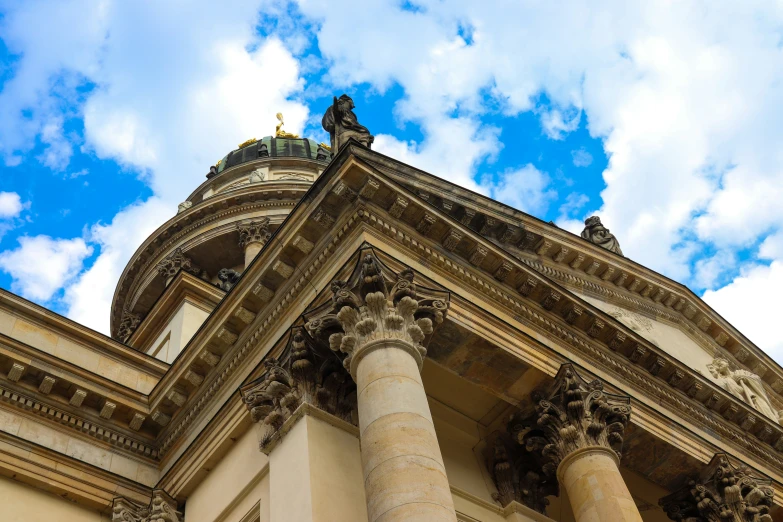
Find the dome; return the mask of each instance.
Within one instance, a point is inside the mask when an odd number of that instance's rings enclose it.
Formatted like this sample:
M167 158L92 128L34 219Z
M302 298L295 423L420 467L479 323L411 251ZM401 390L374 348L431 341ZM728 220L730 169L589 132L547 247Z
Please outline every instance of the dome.
M221 159L215 166L211 168L206 178L210 178L222 172L224 169L262 158L268 157L277 158L304 158L328 163L331 159L331 153L328 147L318 144L315 140L304 138L278 137L268 136L258 140L252 139L240 145L238 149L231 152Z

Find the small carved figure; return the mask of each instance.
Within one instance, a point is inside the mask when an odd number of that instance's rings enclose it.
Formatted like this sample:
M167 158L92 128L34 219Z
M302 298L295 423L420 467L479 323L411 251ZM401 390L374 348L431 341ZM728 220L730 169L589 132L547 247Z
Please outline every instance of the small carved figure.
M581 237L601 247L623 256L619 243L613 234L606 228L602 224L599 216L590 216L585 222L585 227L581 234Z
M240 273L232 269L223 268L219 270L218 274L218 278L220 282L217 285L218 287L227 292L231 290L235 286L239 279L241 275Z
M333 105L328 108L322 120L322 126L330 134L332 156L338 152L340 146L346 142L349 138L353 138L365 146L370 147L374 140L374 136L370 134L369 130L360 124L353 110L355 106L352 99L344 93L340 98L334 97Z
M732 370L727 360L719 357L707 366L711 374L723 388L752 406L758 411L774 421L779 423L779 415L772 407L771 402L763 385L760 377L746 370Z

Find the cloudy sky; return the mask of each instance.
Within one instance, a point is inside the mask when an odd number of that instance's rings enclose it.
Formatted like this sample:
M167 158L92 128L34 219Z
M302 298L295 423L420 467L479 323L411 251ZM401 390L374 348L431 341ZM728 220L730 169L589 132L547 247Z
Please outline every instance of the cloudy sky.
M361 121L377 134L375 149L578 233L586 216L600 214L629 257L688 285L755 342L783 363L783 338L776 331L778 305L772 301L783 289L783 6L775 1L638 1L438 0L226 1L0 0L0 285L99 330L108 331L109 305L116 281L133 251L151 231L174 214L177 206L203 179L209 166L245 139L273 133L276 111L285 113L287 130L326 140L319 120L333 94L352 94Z

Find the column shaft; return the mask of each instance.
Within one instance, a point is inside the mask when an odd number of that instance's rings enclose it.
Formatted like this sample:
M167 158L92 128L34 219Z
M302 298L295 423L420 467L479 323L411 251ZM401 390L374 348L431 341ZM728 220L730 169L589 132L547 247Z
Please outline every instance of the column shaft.
M357 385L362 461L369 522L457 521L447 477L422 381L418 362L413 355L418 348L405 341L397 339L385 339L367 343L354 356L359 359L355 374Z
M565 457L560 464L557 472L560 483L566 489L576 522L602 522L610 520L614 522L642 522L642 518L618 468L617 455L611 450L605 447L595 446L577 450Z
M258 254L263 247L263 243L254 241L246 243L244 254L244 268L246 269Z

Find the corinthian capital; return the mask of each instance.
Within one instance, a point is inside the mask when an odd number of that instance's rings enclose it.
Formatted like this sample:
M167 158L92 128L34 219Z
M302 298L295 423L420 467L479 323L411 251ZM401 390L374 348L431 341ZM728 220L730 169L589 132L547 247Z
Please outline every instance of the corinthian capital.
M176 501L163 490L153 490L151 501L148 506L144 506L122 497L115 498L112 503L112 522L183 522L184 518L182 512L178 511Z
M261 441L261 451L268 451L268 446L283 425L302 404L308 404L343 420L355 424L356 396L356 387L339 358L312 341L301 326L292 329L288 344L280 359L267 358L265 362L266 372L258 379L244 386L241 390L242 399L249 411L254 422L262 422L268 427Z
M242 248L246 247L249 243L257 242L258 243L264 244L269 240L271 233L269 230L269 218L263 218L256 221L241 223L237 223L237 230L240 236L239 245Z
M688 522L692 521L715 522L773 522L769 512L773 499L773 490L770 486L770 480L754 477L746 466L734 466L726 454L720 453L715 455L698 479L689 481L688 485L678 491L662 498L659 502L671 520Z
M553 476L562 460L577 450L593 447L603 447L612 450L619 461L622 447L624 430L630 417L631 410L629 397L609 394L603 390L603 384L597 380L588 382L579 376L571 364L564 364L560 369L549 391L544 394L533 394L536 405L536 414L530 430L519 432L520 442L524 442L528 450L540 452L545 459L543 470L549 476Z
M199 275L200 271L199 267L193 264L191 259L183 253L181 248L178 248L156 266L158 273L166 279L173 277L181 270L191 273L195 275Z
M413 270L406 269L395 275L380 262L372 251L365 251L349 281L336 280L332 283L333 301L321 309L310 314L306 327L315 339L328 342L329 347L335 352L345 356L344 365L355 378L358 361L355 356L361 351L384 341L393 341L411 353L421 367L426 354L425 339L444 319L448 306L448 293L416 287Z

